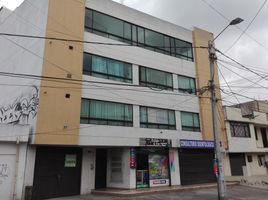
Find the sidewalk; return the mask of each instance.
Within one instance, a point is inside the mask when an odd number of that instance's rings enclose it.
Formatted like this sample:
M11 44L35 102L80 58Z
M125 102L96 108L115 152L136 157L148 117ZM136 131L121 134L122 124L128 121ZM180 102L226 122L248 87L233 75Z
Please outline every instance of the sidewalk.
M201 184L197 185L181 186L161 187L150 188L140 189L125 190L115 189L109 189L109 188L101 190L94 190L93 189L92 194L99 195L104 195L122 197L130 197L148 195L158 193L177 192L187 191L191 190L200 189L212 188L217 186L216 182L211 184ZM228 187L229 186L237 185L239 183L234 183L236 182L232 183L227 183Z

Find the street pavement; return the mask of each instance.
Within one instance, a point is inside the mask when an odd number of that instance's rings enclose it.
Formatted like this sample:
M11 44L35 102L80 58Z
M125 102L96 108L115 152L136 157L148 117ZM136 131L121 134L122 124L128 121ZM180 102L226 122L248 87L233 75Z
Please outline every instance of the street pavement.
M54 200L216 200L217 198L217 189L215 188L209 188L207 189L199 189L188 191L178 192L162 193L158 193L151 195L142 196L136 197L114 197L110 196L92 195L76 196L72 197L68 197L53 199ZM268 200L268 190L261 189L248 187L244 186L237 185L235 186L228 187L228 195L227 200Z

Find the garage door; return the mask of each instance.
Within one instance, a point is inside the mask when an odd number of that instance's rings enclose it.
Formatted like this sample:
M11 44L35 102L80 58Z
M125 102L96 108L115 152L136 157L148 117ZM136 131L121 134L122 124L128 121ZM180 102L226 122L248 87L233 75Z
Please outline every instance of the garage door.
M213 171L213 165L214 155L213 150L185 149L180 149L179 152L180 172L181 180L181 184L184 185L196 184L205 183L209 183L216 182L216 178Z
M245 154L242 154L238 153L236 154L229 154L230 163L231 167L231 172L232 176L243 176L243 168L241 167L246 166L245 158Z
M37 148L36 157L35 169L33 191L33 199L37 200L40 199L44 199L65 196L77 195L80 194L80 187L81 165L81 149L75 148L60 148L42 147Z

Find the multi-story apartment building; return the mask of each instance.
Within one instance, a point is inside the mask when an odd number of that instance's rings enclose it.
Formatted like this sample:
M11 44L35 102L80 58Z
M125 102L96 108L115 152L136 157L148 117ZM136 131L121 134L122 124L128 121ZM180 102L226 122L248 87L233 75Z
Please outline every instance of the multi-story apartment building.
M225 107L225 111L226 129L229 149L225 160L225 174L229 180L240 180L244 177L257 176L267 176L268 158L268 133L267 129L268 125L268 120L267 116L268 110L268 105L267 101L252 101L229 107Z
M27 0L4 20L0 28L1 32L38 36L46 38L1 37L1 54L1 71L11 74L1 74L1 95L0 106L1 123L7 123L11 126L29 126L29 142L25 164L20 171L24 173L24 179L16 194L18 198L32 194L35 199L90 193L92 189L111 188L131 189L149 187L181 185L214 182L213 165L214 154L213 149L213 136L209 93L205 91L210 76L209 69L208 50L204 48L213 37L212 33L196 28L189 30L124 6L109 0ZM223 117L220 101L218 103L219 117L218 121L223 147L226 147ZM9 187L13 188L15 178L12 175ZM54 38L65 38L65 42ZM214 76L218 84L218 73ZM21 134L15 134L19 140ZM220 99L219 91L216 97Z

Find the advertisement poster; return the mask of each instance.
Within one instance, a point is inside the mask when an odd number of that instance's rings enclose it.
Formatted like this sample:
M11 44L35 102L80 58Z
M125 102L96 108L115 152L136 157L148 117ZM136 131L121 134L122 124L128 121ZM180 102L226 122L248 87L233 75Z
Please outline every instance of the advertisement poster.
M76 155L72 155L70 154L68 155L69 154L65 155L65 163L64 167L76 167Z
M169 185L169 170L168 159L166 155L149 154L149 172L150 184L152 187L155 186L164 186Z
M174 152L172 149L169 154L170 162L170 170L171 172L175 172L174 158Z

